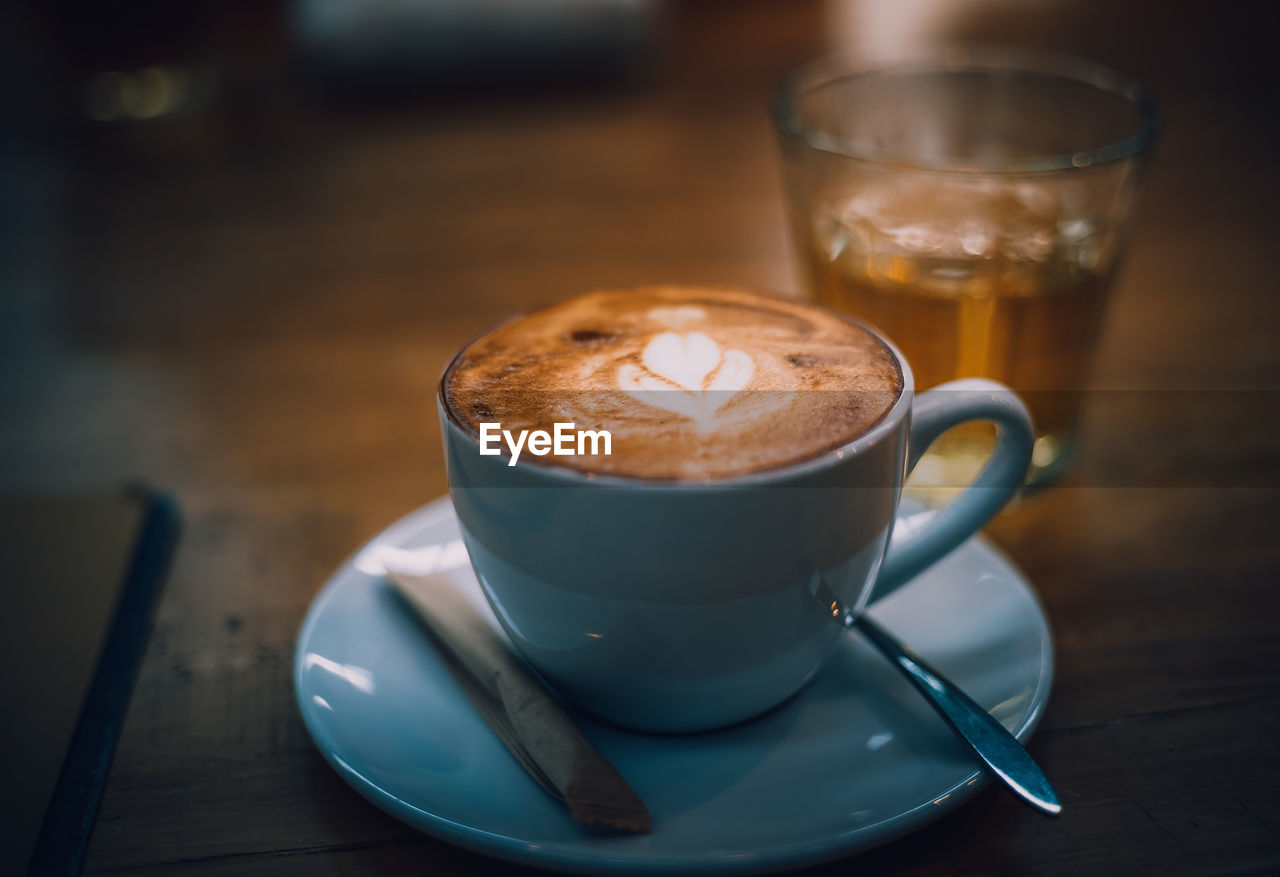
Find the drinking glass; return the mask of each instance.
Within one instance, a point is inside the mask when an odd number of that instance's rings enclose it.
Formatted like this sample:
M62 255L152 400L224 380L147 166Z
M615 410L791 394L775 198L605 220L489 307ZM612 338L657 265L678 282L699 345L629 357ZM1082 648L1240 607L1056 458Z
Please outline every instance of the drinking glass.
M1088 60L1038 51L960 46L932 49L885 61L844 54L820 59L790 76L774 100L794 238L810 296L820 303L851 313L893 337L913 365L919 390L962 377L987 377L1009 385L1027 400L1038 430L1028 484L1047 484L1068 462L1080 404L1135 198L1157 128L1157 110L1138 84ZM989 428L970 424L943 437L915 471L917 487L955 488L967 483L990 451Z

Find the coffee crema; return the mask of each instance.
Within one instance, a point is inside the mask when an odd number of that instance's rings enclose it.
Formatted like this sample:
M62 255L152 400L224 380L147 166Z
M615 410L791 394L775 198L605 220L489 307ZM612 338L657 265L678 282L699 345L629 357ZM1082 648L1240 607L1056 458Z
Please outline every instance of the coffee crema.
M895 356L872 334L826 309L734 288L667 286L592 292L510 322L475 340L460 352L445 374L441 390L451 418L474 436L482 423L497 423L510 431L548 429L556 422L573 422L579 429L608 430L612 437L611 455L541 456L536 464L651 480L714 480L778 468L838 448L867 431L885 415L902 393L903 377Z

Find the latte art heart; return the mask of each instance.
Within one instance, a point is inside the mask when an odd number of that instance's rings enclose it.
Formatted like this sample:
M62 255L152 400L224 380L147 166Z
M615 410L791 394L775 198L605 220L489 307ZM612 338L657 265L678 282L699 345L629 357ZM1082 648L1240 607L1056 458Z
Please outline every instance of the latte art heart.
M681 336L671 331L656 336L647 344L641 357L643 367L630 363L622 365L618 372L618 386L637 401L693 419L702 429L713 427L716 412L729 403L737 393L747 386L755 369L753 358L744 351L735 349L722 352L720 346L702 331Z
M721 357L719 345L703 332L694 332L684 336L671 332L665 332L653 338L646 347L642 356L643 365L652 372L691 392L700 392L707 375L719 365Z

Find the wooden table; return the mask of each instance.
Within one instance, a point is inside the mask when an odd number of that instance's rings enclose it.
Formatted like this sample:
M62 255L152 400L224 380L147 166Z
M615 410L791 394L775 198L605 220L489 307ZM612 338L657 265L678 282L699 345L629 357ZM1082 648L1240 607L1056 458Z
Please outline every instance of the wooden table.
M432 392L452 349L495 318L593 287L665 280L729 282L794 291L773 142L763 102L777 73L825 48L821 11L811 3L690 5L668 26L666 59L649 80L627 89L570 95L486 96L356 112L297 101L283 84L256 103L189 122L8 135L0 335L0 487L9 490L77 488L139 475L177 492L186 527L143 665L89 853L89 873L496 873L505 867L416 833L365 802L326 766L301 726L289 677L295 637L309 601L338 562L379 529L446 490ZM1266 874L1280 869L1280 470L1276 441L1280 334L1275 104L1263 101L1260 21L1207 25L1196 16L1127 17L1100 29L1055 6L1038 18L1007 14L961 22L956 32L1067 46L1147 78L1164 105L1166 124L1099 356L1098 386L1171 391L1172 407L1131 406L1087 421L1078 476L1001 517L989 530L1036 583L1056 632L1059 671L1048 712L1030 747L1060 789L1067 813L1050 823L993 788L935 826L823 873ZM1218 407L1206 414L1181 402L1198 389Z

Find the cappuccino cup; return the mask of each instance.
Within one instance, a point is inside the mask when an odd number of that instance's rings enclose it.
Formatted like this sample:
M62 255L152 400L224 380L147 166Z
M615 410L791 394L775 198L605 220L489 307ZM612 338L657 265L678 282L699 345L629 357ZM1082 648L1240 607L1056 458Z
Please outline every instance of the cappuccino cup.
M1033 430L1025 405L1008 387L982 379L962 380L916 395L910 367L890 341L870 328L821 307L734 288L698 286L594 292L507 323L464 345L443 374L437 398L452 500L476 576L502 627L526 661L565 699L609 722L646 731L690 732L730 725L763 712L800 690L832 654L850 616L900 586L968 539L1014 496L1031 458ZM999 438L983 470L950 503L895 529L903 481L932 441L951 427L973 420L994 422Z

